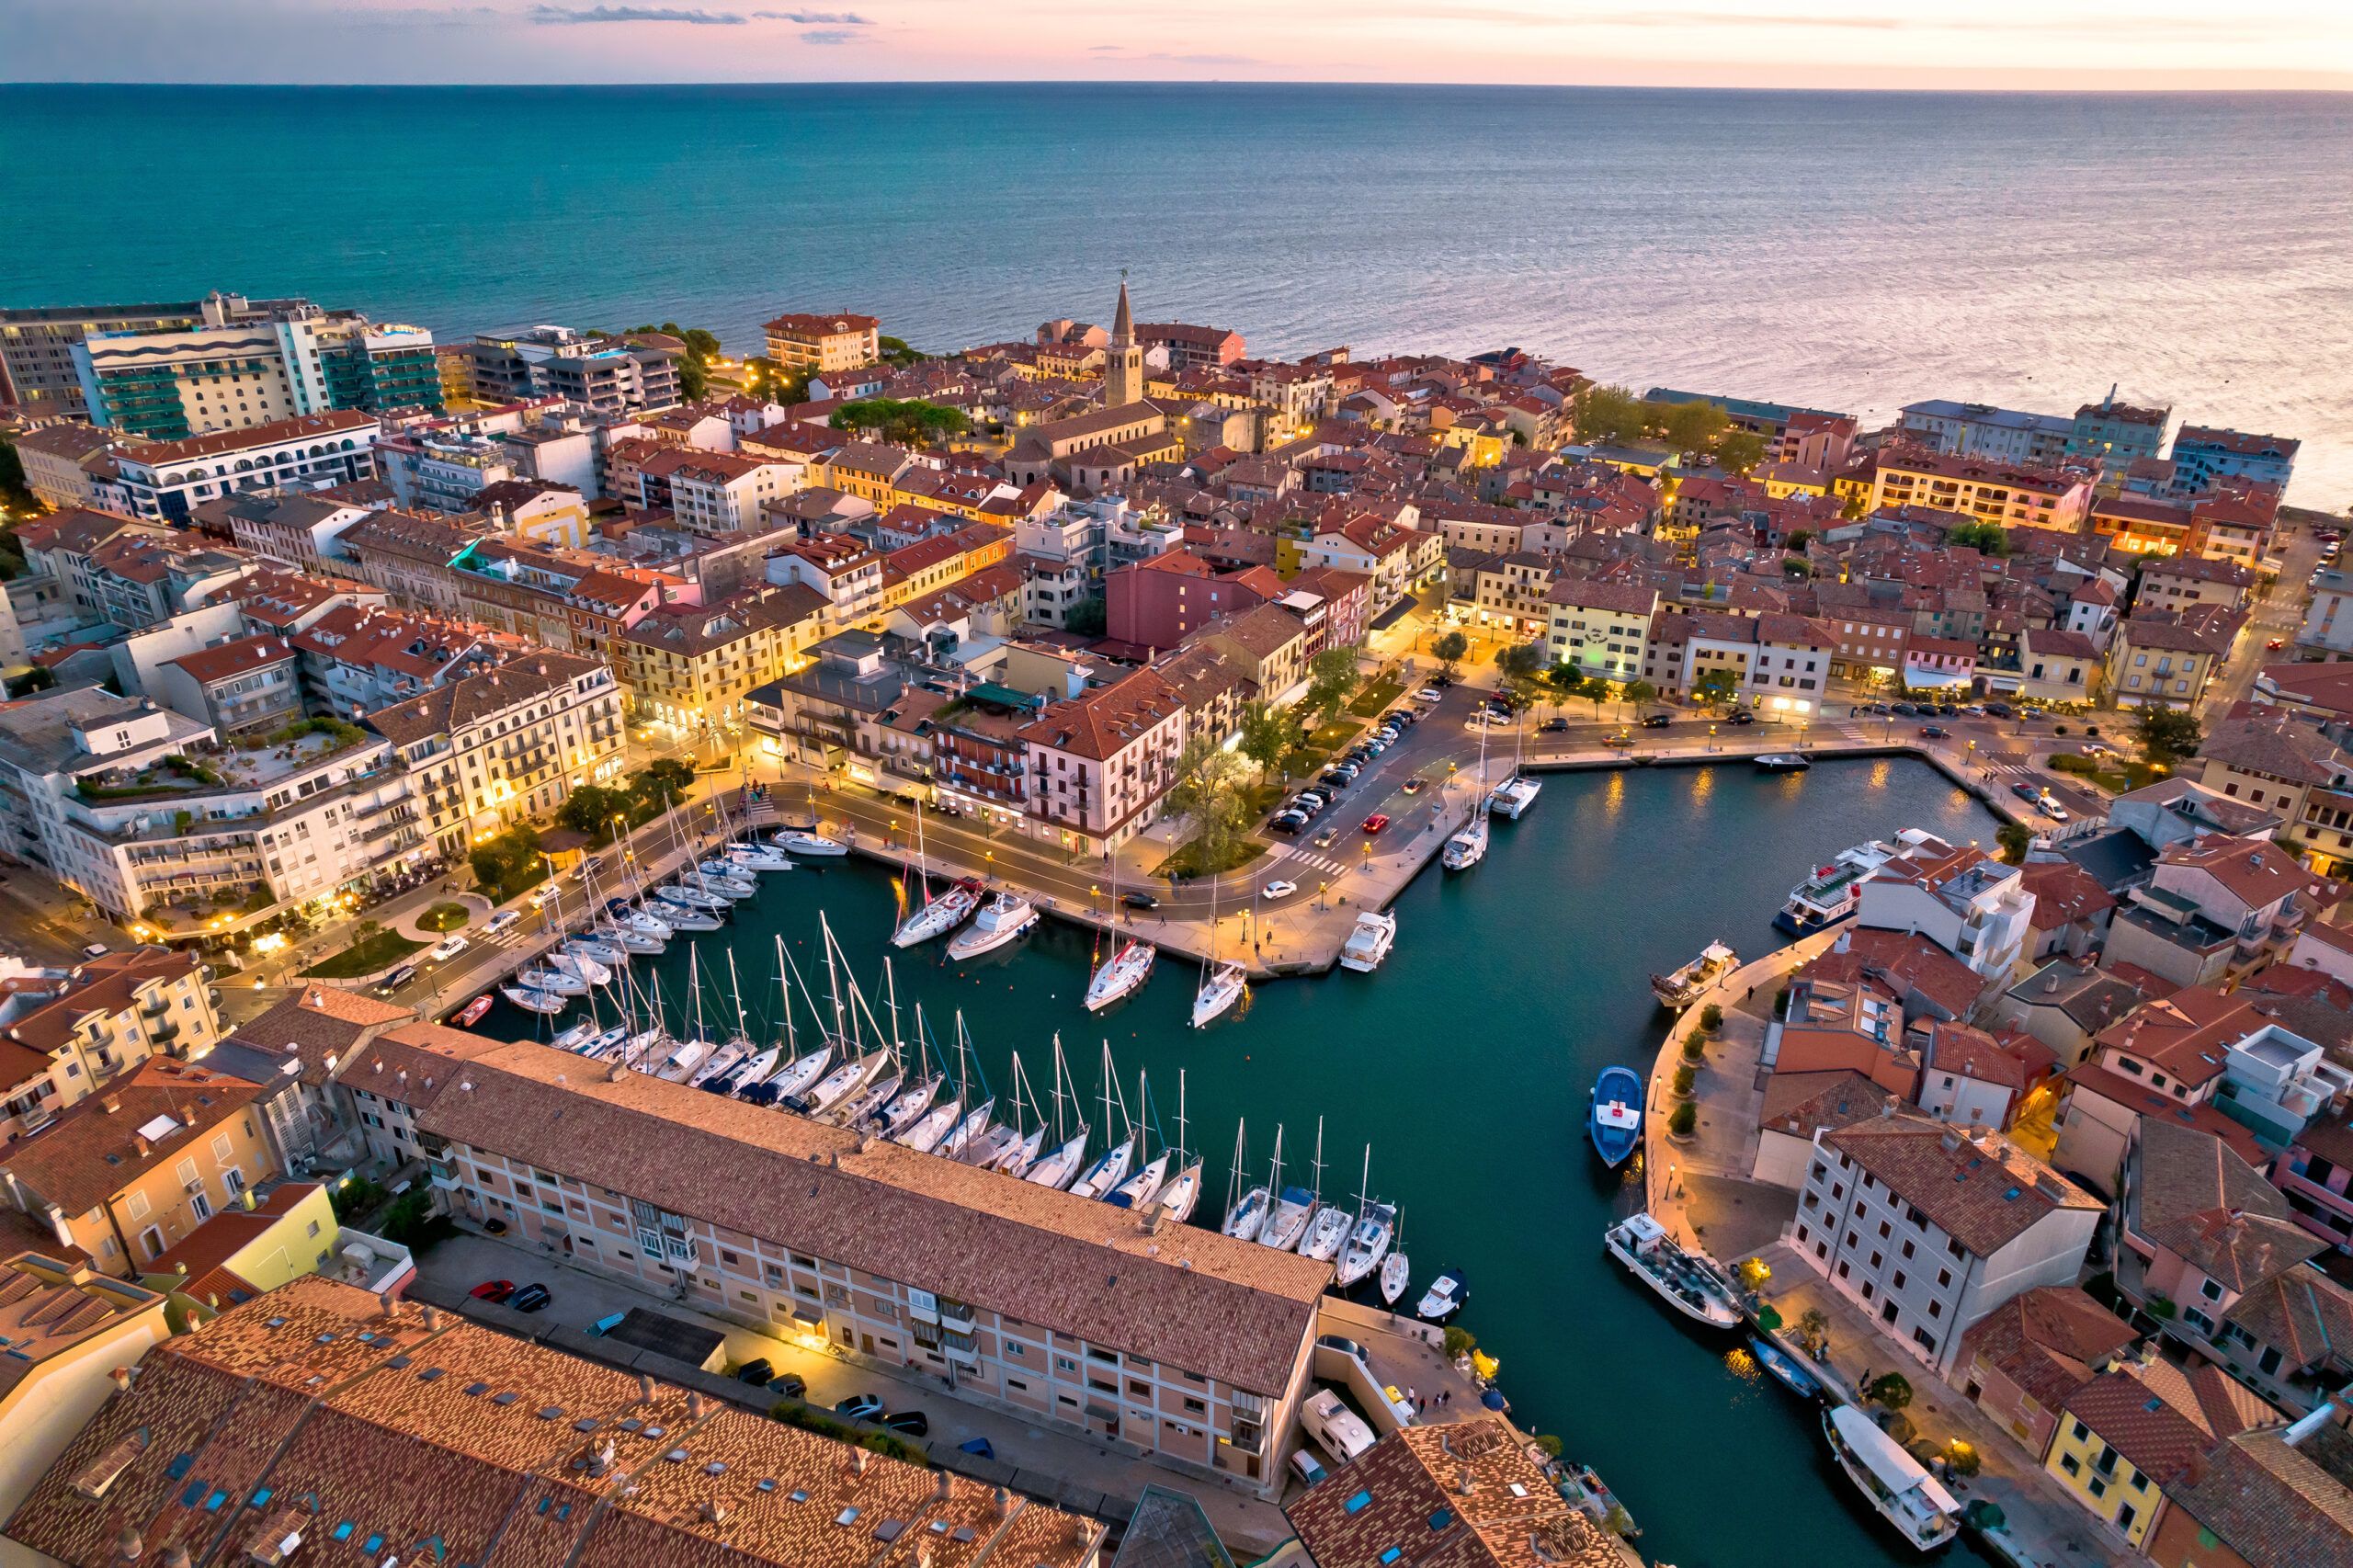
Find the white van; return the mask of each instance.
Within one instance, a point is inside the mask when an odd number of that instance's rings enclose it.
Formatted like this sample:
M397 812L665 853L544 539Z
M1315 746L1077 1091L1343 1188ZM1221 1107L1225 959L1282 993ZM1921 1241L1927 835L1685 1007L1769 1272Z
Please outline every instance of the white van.
M1302 1422L1304 1430L1344 1464L1354 1460L1374 1447L1375 1437L1365 1422L1346 1405L1333 1390L1320 1390L1304 1406Z

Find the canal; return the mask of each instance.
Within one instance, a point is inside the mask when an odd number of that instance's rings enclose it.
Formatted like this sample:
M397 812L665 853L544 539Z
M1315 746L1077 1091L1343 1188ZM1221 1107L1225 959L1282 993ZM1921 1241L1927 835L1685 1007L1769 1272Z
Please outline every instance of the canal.
M1757 1371L1737 1340L1688 1326L1607 1260L1599 1238L1640 1174L1602 1172L1582 1135L1586 1093L1599 1067L1617 1061L1645 1074L1666 1025L1644 982L1720 937L1749 958L1782 942L1768 924L1791 885L1843 847L1911 826L1991 846L1994 816L1925 765L1893 758L1822 763L1802 776L1763 777L1742 764L1553 776L1521 822L1499 822L1485 863L1460 877L1430 869L1399 898L1400 941L1381 972L1271 983L1253 994L1247 1015L1198 1034L1187 1026L1195 973L1166 961L1140 995L1099 1019L1083 1009L1092 938L1050 921L1010 953L945 967L938 945L899 956L896 990L904 1017L920 1002L932 1036L947 1043L960 1009L990 1084L1003 1094L1016 1048L1044 1100L1056 1030L1085 1094L1099 1096L1097 1065L1107 1039L1132 1113L1142 1070L1161 1130L1175 1138L1181 1068L1191 1144L1208 1162L1199 1221L1222 1218L1238 1117L1247 1117L1252 1179L1263 1181L1278 1122L1286 1129L1286 1180L1307 1182L1318 1117L1324 1119L1324 1194L1352 1202L1368 1142L1374 1195L1400 1204L1415 1297L1439 1267L1461 1267L1470 1290L1461 1322L1501 1363L1500 1381L1524 1427L1560 1435L1568 1456L1593 1464L1644 1528L1644 1556L1685 1568L1853 1568L1913 1561L1831 1469L1811 1412ZM895 892L882 869L860 862L768 878L727 929L699 938L710 1034L724 1030L727 952L733 950L756 1035L775 1032L774 935L822 994L815 921L825 912L878 1012ZM688 944L680 939L652 968L674 1010L687 994ZM500 1002L483 1028L510 1039L546 1033L544 1024Z

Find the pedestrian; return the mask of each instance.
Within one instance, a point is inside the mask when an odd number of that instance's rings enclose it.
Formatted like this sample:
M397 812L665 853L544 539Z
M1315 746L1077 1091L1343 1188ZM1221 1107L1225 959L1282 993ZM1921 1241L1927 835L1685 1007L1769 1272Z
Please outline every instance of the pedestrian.
M1417 1389L1410 1384L1407 1390L1407 1402L1416 1409L1420 1408L1420 1403Z

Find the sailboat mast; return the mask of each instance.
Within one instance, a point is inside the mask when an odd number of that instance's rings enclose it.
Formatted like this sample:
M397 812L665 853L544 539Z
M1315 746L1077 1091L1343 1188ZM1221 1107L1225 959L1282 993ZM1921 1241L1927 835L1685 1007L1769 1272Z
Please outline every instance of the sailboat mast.
M1365 1145L1364 1157L1358 1197L1358 1215L1361 1220L1365 1211L1369 1199L1370 1142Z
M1246 1120L1238 1119L1235 1150L1229 1175L1229 1186L1225 1202L1226 1209L1230 1213L1241 1192L1240 1185L1243 1176L1245 1141Z
M731 994L735 1006L736 1019L735 1034L739 1038L747 1038L747 1013L741 995L739 978L734 951L731 946L728 952Z
M831 1006L834 1017L835 1039L841 1039L849 1033L846 1024L834 941L826 917L821 913L820 919L829 985Z
M1188 1144L1188 1128L1186 1104L1187 1090L1186 1084L1186 1070L1180 1066L1179 1074L1179 1094L1178 1137L1175 1146L1179 1161L1183 1158Z
M903 1047L900 1027L900 1010L896 995L894 969L891 960L886 957L884 960L887 998L892 1019L892 1042L893 1058L900 1056Z
M699 975L699 948L690 940L690 989L693 999L694 1037L698 1041L704 1038L702 1002Z
M1317 1203L1321 1203L1321 1175L1324 1165L1321 1156L1324 1144L1324 1119L1319 1114L1315 1151L1313 1163L1313 1194Z

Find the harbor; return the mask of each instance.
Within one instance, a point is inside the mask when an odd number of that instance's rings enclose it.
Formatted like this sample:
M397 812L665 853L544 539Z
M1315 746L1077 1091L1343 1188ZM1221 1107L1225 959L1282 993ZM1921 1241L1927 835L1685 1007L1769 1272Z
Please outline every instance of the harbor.
M722 931L677 940L632 972L676 1006L694 962L706 972L733 949L753 1023L772 1017L774 938L821 994L820 914L840 939L862 990L880 998L882 958L891 956L900 1007L946 1040L960 1011L989 1085L1004 1094L1018 1050L1029 1081L1050 1082L1054 1033L1091 1099L1108 1040L1132 1110L1141 1072L1171 1136L1181 1073L1189 1134L1207 1180L1192 1223L1214 1226L1224 1217L1236 1122L1246 1119L1252 1183L1264 1182L1277 1127L1285 1132L1285 1184L1309 1183L1317 1118L1325 1123L1323 1196L1354 1207L1370 1145L1370 1198L1395 1206L1413 1273L1399 1309L1409 1312L1442 1269L1462 1270L1469 1301L1454 1321L1501 1363L1496 1379L1524 1430L1560 1436L1566 1457L1591 1464L1643 1528L1643 1554L1686 1568L1890 1563L1906 1560L1830 1462L1810 1414L1762 1372L1740 1341L1677 1320L1602 1252L1601 1230L1638 1201L1642 1161L1605 1171L1586 1137L1587 1093L1606 1063L1646 1068L1666 1019L1642 977L1684 962L1712 937L1757 954L1776 946L1769 924L1794 883L1841 845L1811 843L1806 824L1837 821L1842 840L1920 827L1961 839L1990 837L1994 820L1936 772L1894 757L1823 764L1800 776L1760 777L1745 761L1556 777L1521 821L1497 820L1486 861L1469 874L1417 879L1392 904L1404 935L1379 971L1254 986L1247 1009L1203 1031L1189 1026L1199 967L1166 954L1139 991L1098 1014L1086 1008L1086 988L1107 953L1089 928L1049 919L1009 949L959 965L936 943L895 950L889 938L904 914L892 877L856 856L766 879ZM504 1038L551 1038L548 1022L499 1002L478 1027ZM1736 1519L1710 1517L1690 1497L1735 1492L1749 1502ZM1366 1281L1348 1310L1378 1311L1377 1280ZM1627 1442L1620 1413L1640 1410L1641 1443Z

